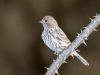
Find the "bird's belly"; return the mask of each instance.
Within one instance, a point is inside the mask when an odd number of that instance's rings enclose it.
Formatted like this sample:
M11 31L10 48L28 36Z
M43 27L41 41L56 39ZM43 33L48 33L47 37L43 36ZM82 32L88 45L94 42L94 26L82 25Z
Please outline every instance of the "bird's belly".
M55 36L50 36L49 34L47 35L42 35L42 38L45 44L53 51L57 52L58 53L62 51L65 47L66 45L67 47L66 43L61 42L57 39L53 37Z

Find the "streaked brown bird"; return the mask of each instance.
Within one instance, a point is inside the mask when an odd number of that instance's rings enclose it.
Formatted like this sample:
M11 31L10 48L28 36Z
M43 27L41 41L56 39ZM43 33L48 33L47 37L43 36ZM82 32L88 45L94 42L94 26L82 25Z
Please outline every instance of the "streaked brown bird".
M54 51L54 54L58 55L66 48L71 44L70 40L68 39L66 35L58 25L57 21L51 16L46 16L40 21L39 22L39 23L43 23L42 24L44 28L44 29L41 36L42 36L42 39L47 46L53 51ZM88 62L75 51L70 55L72 56L76 56L84 65L89 66Z

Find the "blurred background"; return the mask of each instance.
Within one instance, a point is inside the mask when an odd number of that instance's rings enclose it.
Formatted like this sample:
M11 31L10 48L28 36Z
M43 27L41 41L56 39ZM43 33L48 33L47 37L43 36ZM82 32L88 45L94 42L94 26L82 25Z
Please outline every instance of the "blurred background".
M43 30L43 28L41 24L39 24L39 20L41 20L44 16L49 15L53 16L57 21L59 25L66 34L71 41L73 41L77 35L76 32L80 33L80 29L82 29L90 23L90 19L89 18L96 15L96 13L100 13L100 0L0 0L0 75L43 75L46 73L46 69L43 67L49 67L50 65L53 61L53 59L56 59L56 55L44 44L41 38L41 34ZM67 64L63 64L58 71L60 75L100 75L100 31L100 27L96 28L99 30L98 32L94 32L89 36L89 40L86 41L87 45L88 46L86 46L82 44L79 48L81 52L79 54L81 55L89 62L90 66L88 67L84 66L75 56L74 60L71 56L65 61L69 62Z

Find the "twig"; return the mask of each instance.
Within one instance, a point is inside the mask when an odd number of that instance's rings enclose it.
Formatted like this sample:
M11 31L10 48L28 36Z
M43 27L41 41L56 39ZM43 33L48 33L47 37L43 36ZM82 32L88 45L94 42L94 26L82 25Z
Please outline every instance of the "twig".
M71 43L67 50L65 50L59 55L55 61L53 61L53 63L49 66L51 67L47 68L47 71L45 75L54 75L56 72L58 75L58 70L60 66L64 63L65 63L65 60L70 56L72 52L76 50L82 43L85 44L85 40L87 40L87 37L94 31L98 31L95 29L100 23L100 14L96 15L94 19L91 19L91 23L86 27L83 28L86 28L82 31L80 32L82 33L78 34L77 38Z

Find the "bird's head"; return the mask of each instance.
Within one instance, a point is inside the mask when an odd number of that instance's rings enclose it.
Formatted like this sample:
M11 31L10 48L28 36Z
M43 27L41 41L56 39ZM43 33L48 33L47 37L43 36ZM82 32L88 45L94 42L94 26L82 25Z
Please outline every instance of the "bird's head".
M55 19L51 16L46 16L40 21L38 22L42 24L44 28L47 27L52 28L53 26L53 28L57 26L58 26L58 25Z

